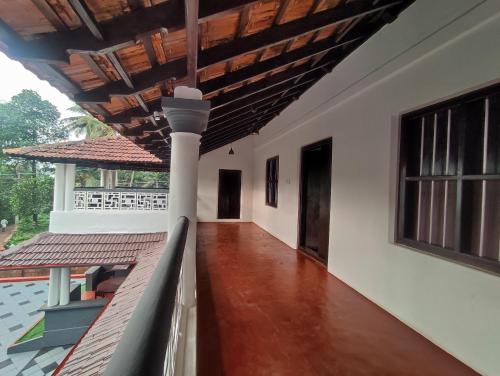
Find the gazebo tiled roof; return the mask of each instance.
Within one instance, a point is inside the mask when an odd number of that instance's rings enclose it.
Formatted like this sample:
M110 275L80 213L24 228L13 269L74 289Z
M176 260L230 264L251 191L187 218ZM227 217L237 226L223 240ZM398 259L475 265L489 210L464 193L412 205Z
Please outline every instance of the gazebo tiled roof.
M34 146L10 149L5 149L4 153L12 157L17 157L55 163L72 163L83 166L107 168L166 171L167 167L164 161L138 146L131 141L121 136L113 136L99 138L40 145Z
M140 253L158 245L165 241L166 233L120 234L65 234L43 233L33 239L0 253L0 270L54 267L68 267L102 265L135 264Z

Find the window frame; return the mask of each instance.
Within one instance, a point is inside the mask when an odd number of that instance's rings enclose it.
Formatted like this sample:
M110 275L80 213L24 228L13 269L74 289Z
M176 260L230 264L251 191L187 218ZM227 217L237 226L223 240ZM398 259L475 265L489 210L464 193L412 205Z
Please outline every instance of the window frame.
M279 177L279 155L266 159L265 194L265 205L270 207L277 208L278 206ZM270 170L270 166L273 161L275 164L275 180L271 181ZM271 185L274 192L274 201L271 201L269 191Z
M415 110L399 115L398 134L397 189L395 221L395 244L420 252L431 255L469 267L500 276L500 261L493 260L463 252L463 248L460 238L462 234L461 212L464 201L461 190L465 181L479 182L492 180L496 181L500 180L500 173L487 173L483 170L481 174L465 174L463 169L465 157L464 147L465 141L465 125L455 125L458 129L457 170L454 175L433 175L423 176L421 169L418 177L406 176L408 164L408 151L404 149L403 128L409 119L422 118L446 109L451 114L452 109L464 104L483 99L485 106L485 116L489 115L490 98L495 95L500 96L500 84L495 84L476 90ZM409 219L405 212L406 205L405 198L406 186L408 181L449 181L456 182L456 188L457 192L455 202L454 242L452 249L430 244L431 240L425 242L413 239L405 236L405 221ZM488 156L483 149L483 158ZM450 143L448 134L447 142Z

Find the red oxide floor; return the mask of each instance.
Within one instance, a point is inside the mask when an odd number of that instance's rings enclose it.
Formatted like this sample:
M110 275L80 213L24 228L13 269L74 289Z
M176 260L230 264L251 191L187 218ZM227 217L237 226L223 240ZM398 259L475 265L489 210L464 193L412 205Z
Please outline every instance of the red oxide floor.
M473 371L331 275L320 265L271 236L254 224L222 224L207 223L198 225L197 279L198 290L198 375L246 375L436 375L474 375Z

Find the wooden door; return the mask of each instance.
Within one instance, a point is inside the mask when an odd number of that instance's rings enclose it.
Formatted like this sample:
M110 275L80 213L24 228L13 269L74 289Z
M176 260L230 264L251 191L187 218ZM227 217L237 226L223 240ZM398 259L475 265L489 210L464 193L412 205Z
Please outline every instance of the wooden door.
M299 228L299 244L300 248L311 254L326 265L328 256L330 217L331 173L332 140L328 139L302 148L301 165L300 221Z
M241 194L241 170L219 170L218 206L218 219L240 219Z

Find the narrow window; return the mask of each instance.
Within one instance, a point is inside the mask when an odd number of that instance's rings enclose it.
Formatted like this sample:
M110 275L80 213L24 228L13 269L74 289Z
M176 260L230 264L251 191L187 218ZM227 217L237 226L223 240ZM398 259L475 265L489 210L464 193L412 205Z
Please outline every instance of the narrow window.
M266 161L266 205L271 206L276 208L278 204L278 188L279 166L279 158L280 157L276 156L271 158Z
M400 153L400 168L397 239L400 243L483 269L500 273L500 87L497 85L404 115L401 122Z

